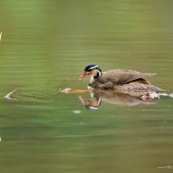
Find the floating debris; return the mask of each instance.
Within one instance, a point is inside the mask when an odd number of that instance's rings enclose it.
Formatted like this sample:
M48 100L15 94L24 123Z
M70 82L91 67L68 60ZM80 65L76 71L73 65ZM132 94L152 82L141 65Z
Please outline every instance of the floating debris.
M13 98L12 99L12 95L16 90L13 91L4 96L4 98L5 98L9 100L17 100Z
M62 89L58 90L63 93L82 93L89 92L89 90L74 90L70 88L66 88L64 89L60 90Z
M173 98L173 93L172 93L168 95L170 96L169 97Z
M150 92L145 94L141 97L143 101L144 100L149 100L147 101L154 99L160 99L160 96L164 96L173 98L173 93L169 94L165 93L158 93L154 92Z
M64 93L68 93L73 90L70 88L66 88L61 90L60 88L60 92Z
M72 112L76 114L80 114L82 112L79 110L73 110Z
M0 40L1 42L2 33L1 31L0 36Z
M144 100L148 100L149 101L156 98L159 99L160 97L160 95L158 93L154 92L149 92L145 94L141 97L143 101Z
M160 96L170 96L166 93L159 93Z
M0 136L0 138L0 143L2 140Z

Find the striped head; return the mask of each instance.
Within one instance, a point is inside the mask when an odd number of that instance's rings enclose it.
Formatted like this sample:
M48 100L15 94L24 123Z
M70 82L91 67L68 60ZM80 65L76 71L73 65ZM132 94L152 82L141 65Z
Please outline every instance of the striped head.
M102 75L102 72L100 68L97 64L90 64L86 66L83 73L82 74L79 78L79 80L80 80L89 75L92 75L94 78L95 79Z

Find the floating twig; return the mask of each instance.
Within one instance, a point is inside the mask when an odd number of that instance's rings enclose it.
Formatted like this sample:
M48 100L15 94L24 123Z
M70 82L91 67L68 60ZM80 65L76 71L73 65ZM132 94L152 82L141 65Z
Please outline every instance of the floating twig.
M1 31L0 36L0 40L1 42L2 33Z
M66 88L64 89L60 89L59 91L63 93L82 93L89 92L89 90L74 90L70 88Z
M17 100L13 98L12 99L12 95L16 90L13 91L4 96L4 98L5 98L9 100Z

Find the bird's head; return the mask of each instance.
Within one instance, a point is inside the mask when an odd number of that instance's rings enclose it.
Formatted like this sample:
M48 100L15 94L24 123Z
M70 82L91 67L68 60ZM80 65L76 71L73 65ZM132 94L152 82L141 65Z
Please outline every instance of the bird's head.
M86 66L83 73L82 74L79 78L79 80L80 80L89 75L92 75L95 79L102 75L102 72L100 68L97 64L90 64Z

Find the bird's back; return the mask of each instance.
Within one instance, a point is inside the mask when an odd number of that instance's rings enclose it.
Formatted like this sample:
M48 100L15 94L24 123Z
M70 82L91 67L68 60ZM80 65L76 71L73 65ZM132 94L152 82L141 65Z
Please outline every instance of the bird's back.
M146 77L150 77L156 74L154 73L143 73L131 70L121 69L113 69L115 70L110 70L102 73L102 76L101 76L94 80L93 78L88 85L92 87L92 88L105 89L115 89L121 91L128 91L132 90L144 91L153 91L157 92L161 90L160 88L154 86L144 79Z
M157 74L153 73L144 73L136 71L123 69L113 69L115 70L110 70L106 72L103 73L102 78L104 78L108 80L113 82L115 84L126 84L130 82L135 81L135 80L147 77L150 77Z

